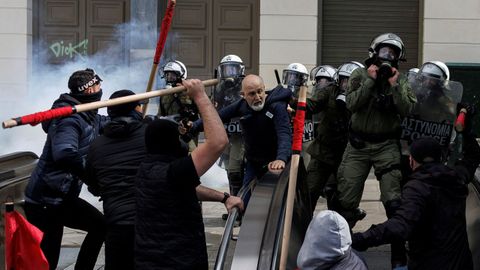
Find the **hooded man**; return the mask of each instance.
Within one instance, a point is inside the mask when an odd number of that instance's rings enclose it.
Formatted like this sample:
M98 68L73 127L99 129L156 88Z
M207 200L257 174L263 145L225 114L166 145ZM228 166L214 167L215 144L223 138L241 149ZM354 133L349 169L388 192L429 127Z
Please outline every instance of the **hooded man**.
M333 270L353 269L358 270L366 270L368 269L365 263L354 251L351 247L352 242L348 224L344 218L336 212L329 210L325 210L318 213L310 223L306 233L305 238L297 258L297 264L300 269L305 270L320 270L324 269Z
M408 254L409 254L408 269L413 270L443 269L447 270L460 269L466 270L473 269L472 255L469 246L466 228L466 198L468 194L467 184L472 177L480 162L480 149L475 137L470 134L464 134L464 159L457 162L455 168L450 168L441 163L442 149L438 141L431 137L425 137L413 141L410 147L410 164L413 171L403 189L401 204L399 208L392 217L382 224L374 225L366 232L354 234L352 246L357 250L362 251L368 248L399 240L408 241L409 245Z

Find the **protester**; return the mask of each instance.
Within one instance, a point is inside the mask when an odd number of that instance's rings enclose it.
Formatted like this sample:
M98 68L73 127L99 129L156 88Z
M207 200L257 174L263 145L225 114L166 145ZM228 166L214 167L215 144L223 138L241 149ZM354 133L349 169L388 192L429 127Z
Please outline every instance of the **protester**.
M403 189L401 205L392 217L382 224L375 225L363 233L354 233L353 238L353 248L362 251L373 246L377 246L397 240L408 240L409 253L408 270L425 269L459 269L466 270L473 269L472 256L470 250L467 236L465 211L468 192L467 184L473 175L480 162L480 149L475 137L470 134L464 134L464 158L452 169L441 163L441 145L431 137L420 138L412 142L410 149L410 164L413 171Z
M43 130L48 134L42 153L25 189L25 211L28 221L39 228L44 234L41 247L49 263L50 269L56 269L59 258L64 226L88 232L87 233L76 260L75 269L93 269L105 238L105 222L103 214L94 207L84 200L78 197L81 190L83 177L85 170L85 161L89 145L96 137L106 121L106 117L99 116L96 109L42 123ZM72 106L101 100L102 93L100 77L91 69L75 71L69 78L68 85L70 92L62 94L53 104L52 108Z
M144 138L146 125L142 121L142 115L141 102L136 101L128 103L109 107L107 111L111 119L104 128L104 133L93 141L88 152L87 165L87 176L85 182L93 194L101 197L107 226L107 231L105 243L105 269L134 269L134 232L135 210L134 181L139 165L146 155L145 142ZM118 90L111 95L109 99L134 95L131 90Z
M336 270L342 270L346 269L353 270L364 270L368 269L365 263L355 252L351 247L352 242L348 223L343 217L334 211L325 210L318 213L310 223L306 233L305 238L297 258L297 265L302 270L319 270L323 269Z
M197 147L189 157L187 145L179 138L179 124L168 119L158 119L150 123L145 132L145 139L147 155L140 166L135 184L136 190L135 255L135 269L208 269L208 258L206 248L205 235L200 206L198 200L222 201L230 212L236 206L243 212L243 204L240 198L200 186L199 178L214 164L228 143L228 139L222 123L213 105L205 93L205 89L199 80L186 80L181 83L188 89L187 93L198 106L204 123L205 133L205 142Z

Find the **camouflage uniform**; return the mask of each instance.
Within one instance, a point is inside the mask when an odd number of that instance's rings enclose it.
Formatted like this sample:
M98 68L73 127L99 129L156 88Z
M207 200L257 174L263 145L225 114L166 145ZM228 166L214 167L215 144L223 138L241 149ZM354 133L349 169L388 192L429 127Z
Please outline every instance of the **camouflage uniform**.
M396 207L390 204L399 202L401 190L400 185L401 178L400 165L399 134L400 130L400 119L411 112L416 101L416 97L411 89L405 76L400 75L396 86L392 87L386 82L382 87L369 77L366 69L358 68L352 74L348 82L347 99L347 108L352 112L349 139L338 173L338 197L345 219L349 220L349 213L358 207L363 193L364 183L373 164L375 174L380 184L381 200L385 207L388 216L390 216Z
M318 125L316 131L316 137L306 151L311 155L311 159L307 169L307 183L309 188L312 207L312 211L315 207L319 196L323 196L327 195L327 201L331 210L332 206L330 200L332 195L331 191L336 190L336 176L338 167L342 159L342 156L347 143L347 131L350 114L345 106L339 105L336 99L340 91L337 85L331 85L323 89L315 92L315 96L311 99L307 99L307 113L318 113ZM324 194L324 188L326 193L330 194Z

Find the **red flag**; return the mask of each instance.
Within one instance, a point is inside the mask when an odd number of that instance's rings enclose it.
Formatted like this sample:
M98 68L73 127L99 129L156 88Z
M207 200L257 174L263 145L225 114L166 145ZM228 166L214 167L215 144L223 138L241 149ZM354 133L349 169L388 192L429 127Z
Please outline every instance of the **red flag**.
M5 212L4 218L5 222L5 261L7 270L48 270L49 266L48 262L41 249L40 244L43 237L43 232L31 224L20 214L16 211L9 212Z

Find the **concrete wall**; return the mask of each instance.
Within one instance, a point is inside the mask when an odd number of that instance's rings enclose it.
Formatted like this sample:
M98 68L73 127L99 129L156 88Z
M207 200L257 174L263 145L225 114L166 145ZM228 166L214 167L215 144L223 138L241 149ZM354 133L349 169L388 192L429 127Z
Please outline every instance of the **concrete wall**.
M423 62L430 60L438 60L446 62L457 62L480 63L480 32L477 30L480 29L480 1L476 0L464 0L460 1L442 0L424 0L424 16L423 23L424 27L423 46Z
M274 73L274 69L278 70L281 76L282 70L289 64L295 62L304 64L308 70L314 67L316 63L317 29L317 10L318 1L314 0L260 0L260 27L259 70L260 75L264 78L267 88L271 88L277 84Z
M0 3L0 101L3 105L7 106L17 99L20 99L27 94L27 82L31 72L32 46L32 0L1 0Z

